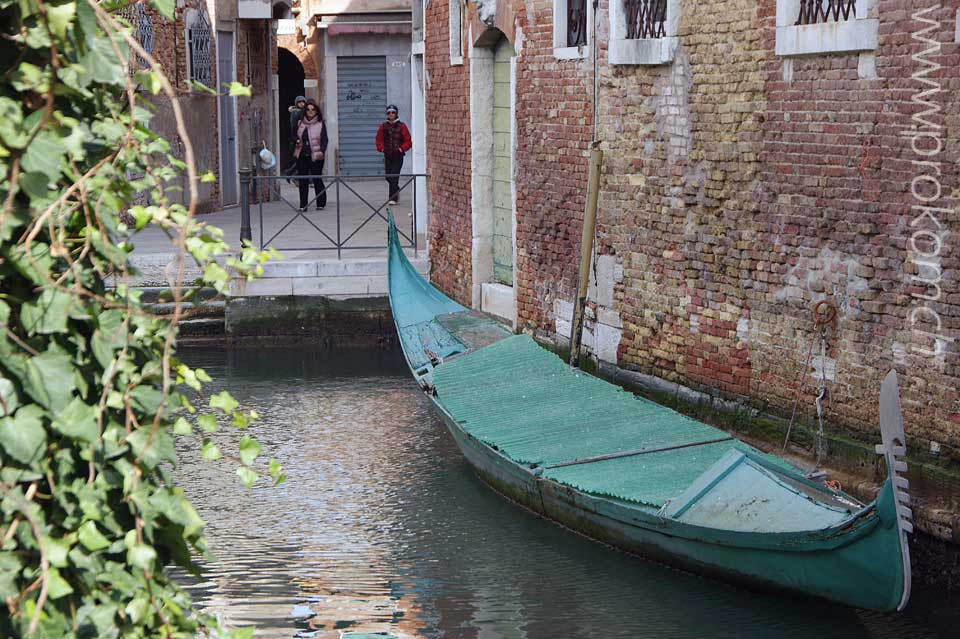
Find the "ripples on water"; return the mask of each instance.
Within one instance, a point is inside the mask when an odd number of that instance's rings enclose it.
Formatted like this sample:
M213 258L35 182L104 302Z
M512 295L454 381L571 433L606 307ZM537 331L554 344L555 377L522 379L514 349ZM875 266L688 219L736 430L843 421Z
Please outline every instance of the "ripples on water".
M918 596L906 616L880 615L810 600L745 591L681 573L607 548L542 520L493 493L473 475L438 418L416 388L398 352L231 352L192 351L182 354L191 364L203 367L248 408L261 412L253 431L263 447L263 459L280 459L289 478L280 487L243 488L228 462L206 463L190 448L183 449L177 477L208 523L208 543L216 558L200 582L184 578L199 605L236 625L257 624L256 638L339 637L342 630L457 639L638 638L777 638L936 637L935 622L943 629L960 620L954 610L948 620L929 602ZM234 444L239 432L227 429L216 436Z

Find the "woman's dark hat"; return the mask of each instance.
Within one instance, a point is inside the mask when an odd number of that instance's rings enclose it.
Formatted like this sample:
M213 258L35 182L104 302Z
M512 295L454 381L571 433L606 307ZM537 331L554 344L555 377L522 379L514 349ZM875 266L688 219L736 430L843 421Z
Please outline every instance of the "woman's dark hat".
M398 113L398 110L396 106L392 104L391 104L386 107L386 111L387 113L391 112Z

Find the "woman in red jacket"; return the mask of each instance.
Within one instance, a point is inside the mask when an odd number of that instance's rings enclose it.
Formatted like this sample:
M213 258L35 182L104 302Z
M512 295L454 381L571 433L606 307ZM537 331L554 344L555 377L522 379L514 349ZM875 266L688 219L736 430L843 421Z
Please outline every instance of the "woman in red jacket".
M302 116L297 127L294 154L296 158L298 174L304 176L317 176L312 178L316 199L317 210L323 210L327 200L325 186L321 177L324 165L325 153L328 143L328 137L321 113L315 101L311 99L306 102ZM309 184L311 179L298 179L301 212L306 211L308 207Z
M391 104L386 108L386 121L381 124L376 135L376 146L378 151L384 154L385 175L389 190L389 199L388 204L396 204L399 199L399 175L402 169L404 154L411 149L412 145L411 137L407 127L404 123L398 120L398 111L396 106Z

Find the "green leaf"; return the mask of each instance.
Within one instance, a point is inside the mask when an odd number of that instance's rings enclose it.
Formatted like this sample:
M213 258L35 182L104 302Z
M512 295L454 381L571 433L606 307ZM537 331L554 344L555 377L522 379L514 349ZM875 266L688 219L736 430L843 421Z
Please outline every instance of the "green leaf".
M151 0L150 3L162 15L169 20L173 18L174 4L175 0Z
M149 602L147 598L143 596L137 596L126 606L124 610L133 624L140 624L145 618L149 610Z
M246 487L249 488L255 483L259 476L249 468L245 466L241 466L236 469L236 473L240 478Z
M0 420L0 445L10 457L24 464L28 464L35 459L42 457L47 440L46 431L43 426L42 419L44 411L38 406L31 404L20 408L13 417L5 417Z
M20 560L11 552L0 552L0 600L5 600L10 597L16 596L20 590L17 586L16 582L21 566Z
M49 184L57 181L61 172L61 161L66 156L67 148L62 139L54 132L49 129L44 129L31 142L23 159L23 166L26 171L41 173L46 176Z
M127 556L127 563L132 566L139 568L146 571L152 571L157 557L156 550L151 546L144 544L135 544L128 549Z
M147 425L136 430L127 436L126 441L131 447L133 452L147 468L152 468L164 461L173 461L176 457L172 438L162 426L151 433L151 426Z
M36 301L22 305L21 318L24 327L31 335L37 333L43 334L62 333L67 331L67 322L74 304L74 299L72 295L66 292L51 288L43 291Z
M52 600L56 600L74 592L74 590L66 580L60 575L59 570L55 568L51 568L48 573L48 597Z
M81 525L78 531L78 537L81 544L88 550L93 552L105 549L111 545L109 540L99 531L94 521L90 520Z
M0 376L0 416L8 416L13 414L19 406L19 400L15 385L7 378Z
M74 2L64 4L60 5L46 4L47 18L52 30L58 37L62 38L66 35L66 30L72 21L76 13L77 8Z
M244 85L239 82L234 81L229 83L228 92L229 96L236 97L252 97L251 87Z
M80 397L75 397L65 409L57 414L52 423L53 429L65 435L87 443L96 443L99 433L96 418L96 410L93 406L87 405Z
M236 628L230 631L229 639L251 639L253 635L255 628L254 626L246 626L248 627Z
M209 401L210 407L215 409L219 408L225 413L231 413L240 405L226 390L219 393L212 395Z
M269 462L268 471L270 476L274 481L274 485L278 485L286 480L286 476L282 471L282 465L275 459L271 458Z
M68 566L67 555L70 549L70 542L64 539L53 539L44 535L44 545L47 555L49 561L52 566L60 568Z
M219 425L215 416L211 414L204 414L197 417L197 425L206 432L211 433L217 432L219 429Z
M175 435L190 435L194 432L190 423L187 419L183 417L179 417L174 424L173 431Z
M211 171L207 171L200 176L201 183L216 183L216 178L215 174Z
M215 461L221 458L222 455L218 447L210 439L205 439L202 444L201 455L204 460L211 461Z
M40 355L29 359L26 364L27 380L26 391L41 405L55 412L64 409L71 400L75 385L72 362L66 354L58 351L48 350Z
M240 440L239 447L241 462L242 463L249 466L259 455L261 451L261 446L257 441L248 436L243 436Z

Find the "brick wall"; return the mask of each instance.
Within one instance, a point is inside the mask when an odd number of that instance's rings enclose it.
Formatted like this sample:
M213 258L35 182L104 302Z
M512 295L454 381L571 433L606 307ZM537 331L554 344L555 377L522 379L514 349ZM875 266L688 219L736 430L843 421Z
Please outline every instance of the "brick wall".
M471 300L471 184L469 65L450 66L448 2L439 0L429 3L426 9L425 20L428 43L425 55L427 82L427 138L429 182L429 196L433 213L430 218L428 231L431 248L431 281L461 303L469 305Z
M929 56L944 66L928 76L944 90L930 98L943 109L932 116L943 144L935 164L916 165L917 153L900 133L919 109L910 98L925 87L909 76L924 67L910 55L926 47L909 36L925 26L910 20L911 13L927 6L920 0L879 0L880 39L874 80L857 53L795 58L790 82L784 80L784 59L774 54L776 0L684 1L675 61L656 67L606 65L607 3L601 1L598 130L605 156L598 222L598 252L614 260L623 272L613 289L613 306L623 324L617 364L789 415L797 378L801 379L801 415L811 418L816 376L801 372L815 334L811 303L826 298L838 307L837 325L828 330L825 357L814 349L811 369L830 379L829 424L865 440L876 440L879 381L891 366L900 370L906 423L913 450L926 451L934 441L944 455L960 460L957 344L945 355L931 356L932 338L921 331L940 325L939 335L957 337L958 333L957 237L944 236L932 266L918 266L919 249L933 254L931 235L912 236L918 229L957 228L957 210L919 219L910 182L918 175L934 176L942 190L939 206L957 207L960 147L960 52L954 41L955 11L947 8L928 15L942 24L926 34L943 45ZM572 301L592 126L592 60L554 60L552 53L552 2L529 0L509 6L517 51L516 160L517 225L516 291L519 329L552 334L556 329L555 300ZM428 168L432 176L430 233L434 282L462 302L470 298L469 66L449 66L447 2L432 2L427 10ZM928 302L938 289L910 277L943 273L939 300ZM928 178L917 187L929 198L934 183ZM471 5L474 40L482 27Z

